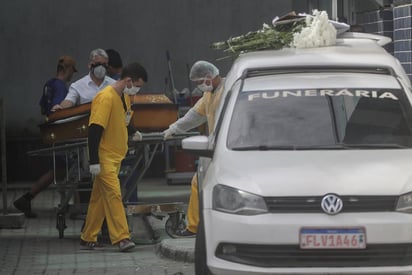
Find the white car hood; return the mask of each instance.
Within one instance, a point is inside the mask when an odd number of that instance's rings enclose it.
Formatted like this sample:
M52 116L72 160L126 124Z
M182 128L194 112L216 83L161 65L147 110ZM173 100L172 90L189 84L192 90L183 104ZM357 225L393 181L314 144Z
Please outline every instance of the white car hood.
M329 193L335 193L341 195L398 195L412 191L412 150L408 149L397 150L387 149L385 150L348 150L320 151L246 151L241 152L227 151L217 157L214 165L217 183L227 185L264 196L292 196L323 195Z

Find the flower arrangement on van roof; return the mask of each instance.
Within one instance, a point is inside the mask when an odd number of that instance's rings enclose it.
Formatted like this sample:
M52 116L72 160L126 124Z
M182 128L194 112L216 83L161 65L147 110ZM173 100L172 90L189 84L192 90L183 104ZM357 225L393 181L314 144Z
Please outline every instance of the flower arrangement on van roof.
M349 29L348 25L336 22L330 21L326 11L313 10L313 15L303 14L298 15L294 12L289 13L281 18L277 17L272 21L272 25L264 24L261 30L249 32L243 35L232 37L225 41L216 42L211 44L211 48L218 50L222 50L229 55L222 58L235 57L242 53L271 49L280 49L284 47L307 48L328 46L336 44L337 26L339 31L343 32Z

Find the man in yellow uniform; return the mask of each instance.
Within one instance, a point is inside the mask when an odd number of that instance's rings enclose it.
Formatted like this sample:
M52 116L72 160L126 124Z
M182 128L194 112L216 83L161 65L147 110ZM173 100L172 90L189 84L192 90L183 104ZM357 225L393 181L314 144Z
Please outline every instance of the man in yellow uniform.
M170 125L168 129L163 132L165 140L176 133L182 133L199 126L207 121L208 131L210 135L213 132L215 123L215 113L220 101L221 95L224 89L224 79L220 77L218 68L206 61L198 61L192 66L189 78L197 84L197 88L203 92L203 96L199 100L185 115L174 123ZM187 214L187 219L188 223L186 229L176 232L176 235L180 237L192 237L196 235L199 219L199 203L198 198L197 175L195 174L192 179L191 184L191 192Z
M97 236L101 228L104 219L106 218L111 243L118 246L120 251L127 251L136 246L131 240L122 199L118 175L121 163L128 150L128 134L127 127L132 115L130 99L129 95L136 94L140 88L147 80L147 72L139 63L131 63L123 69L120 80L108 86L99 92L92 101L88 133L88 140L90 164L90 174L95 175L85 223L81 236L80 245L91 250L101 247L97 241ZM135 135L141 135L137 131Z

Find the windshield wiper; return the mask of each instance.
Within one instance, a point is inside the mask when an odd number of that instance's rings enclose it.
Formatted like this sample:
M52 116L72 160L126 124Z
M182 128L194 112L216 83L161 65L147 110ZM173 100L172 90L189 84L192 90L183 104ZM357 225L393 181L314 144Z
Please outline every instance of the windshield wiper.
M334 150L351 149L351 148L343 144L332 144L328 145L319 145L307 146L285 145L276 145L272 146L262 145L255 145L240 147L236 147L232 148L232 150L239 151L260 150L258 151L279 150Z
M399 144L392 143L374 144L354 144L342 143L338 143L336 144L324 145L302 146L297 147L296 150L323 150L344 149L384 149L403 148L407 148L409 147Z
M295 149L298 150L336 150L349 149L349 147L344 144L330 144L326 145L319 145L303 146L299 146Z
M233 147L232 150L237 151L243 151L256 150L260 151L277 150L330 150L365 149L382 149L405 148L410 148L404 145L396 144L358 144L336 143L338 144L316 145L307 146L285 145L276 145L272 146L264 145L254 145L239 147Z
M403 145L395 143L382 143L364 144L350 144L344 143L343 145L348 148L356 148L375 149L384 149L403 148L408 148L408 146Z
M261 151L274 150L296 150L296 146L290 145L271 146L263 145L250 145L252 146L233 147L232 150L237 151L242 151L257 150Z

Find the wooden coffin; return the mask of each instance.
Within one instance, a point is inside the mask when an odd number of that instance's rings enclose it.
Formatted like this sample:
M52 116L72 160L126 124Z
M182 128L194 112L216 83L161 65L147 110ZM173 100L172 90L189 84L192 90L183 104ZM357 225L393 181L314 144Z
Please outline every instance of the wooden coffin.
M62 142L62 141L87 137L88 133L88 124L90 115L91 103L88 103L77 106L65 109L59 110L55 112L48 116L45 123L39 125L40 130L43 142L47 144L51 144L57 142Z
M131 97L132 108L134 112L130 123L133 127L142 132L151 132L162 131L168 128L170 124L176 121L178 117L178 106L172 103L169 98L164 95L160 94L138 94Z
M47 117L46 118L46 122L52 122L63 119L67 118L84 114L90 114L91 108L91 102L79 105L69 108L58 110L54 112L53 112Z

